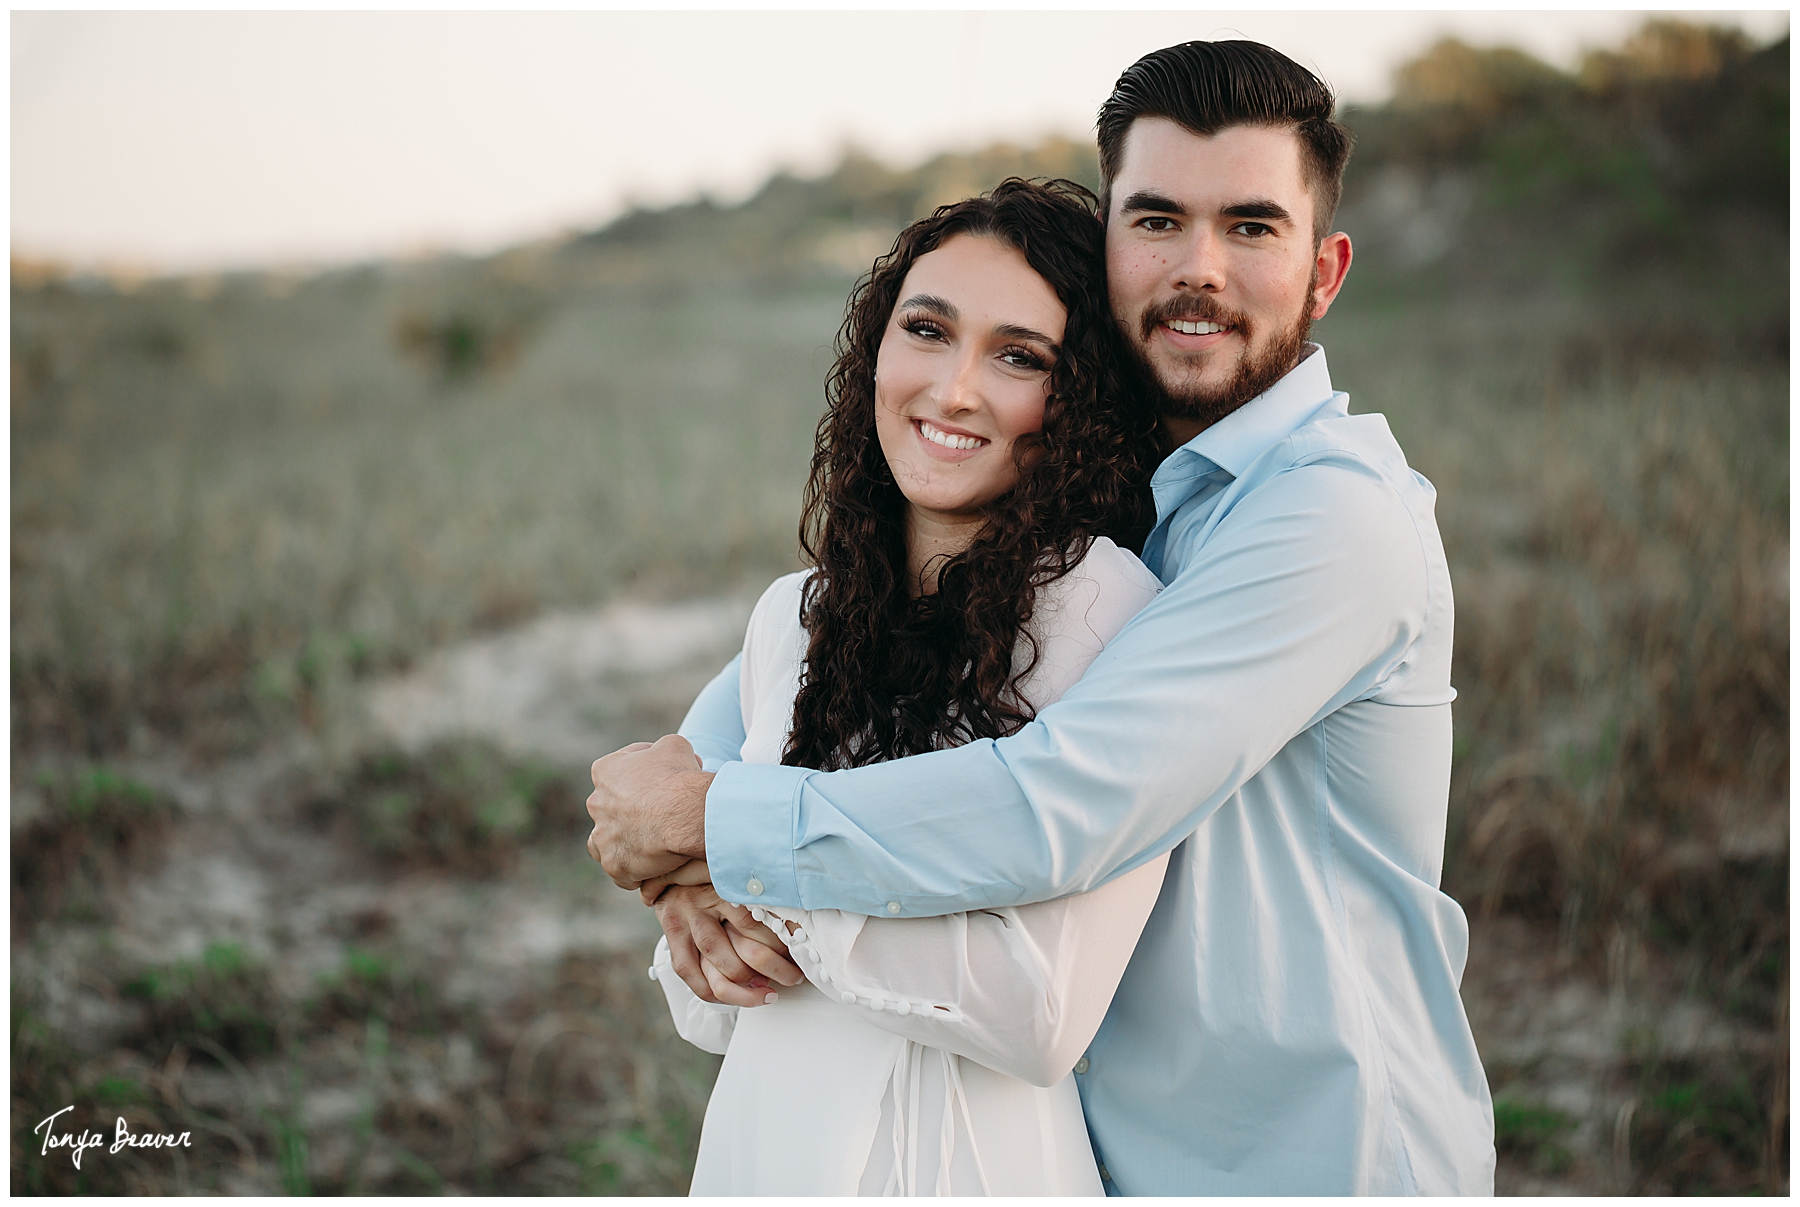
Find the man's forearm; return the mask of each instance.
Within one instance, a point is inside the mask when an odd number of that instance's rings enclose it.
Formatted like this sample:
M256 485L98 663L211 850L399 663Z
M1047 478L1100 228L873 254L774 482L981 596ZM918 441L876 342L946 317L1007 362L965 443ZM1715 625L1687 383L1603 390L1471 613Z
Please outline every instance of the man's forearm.
M1236 532L1215 539L1187 570L1125 628L1069 693L1014 736L840 772L728 764L711 785L706 812L708 858L719 894L729 900L890 916L919 916L1044 900L1094 887L1177 845L1299 733L1342 704L1374 691L1401 660L1423 624L1424 566L1418 540L1390 487L1351 472L1297 512L1292 493L1277 507L1241 509Z
M705 799L716 773L704 771L695 771L674 777L667 783L665 822L658 836L661 844L669 850L692 859L705 859L705 838L704 821Z

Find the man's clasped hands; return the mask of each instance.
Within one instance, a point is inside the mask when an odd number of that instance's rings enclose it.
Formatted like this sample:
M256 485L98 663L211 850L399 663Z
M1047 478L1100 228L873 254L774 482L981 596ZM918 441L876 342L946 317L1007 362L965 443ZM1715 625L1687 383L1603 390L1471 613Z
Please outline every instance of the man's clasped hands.
M797 986L805 979L778 934L752 916L749 909L718 896L705 860L705 796L712 779L686 739L671 734L653 743L635 743L594 761L591 772L594 789L586 804L595 825L587 843L589 853L620 887L636 889L646 904L654 908L669 944L672 967L703 1001L750 1007L775 1001L776 986Z

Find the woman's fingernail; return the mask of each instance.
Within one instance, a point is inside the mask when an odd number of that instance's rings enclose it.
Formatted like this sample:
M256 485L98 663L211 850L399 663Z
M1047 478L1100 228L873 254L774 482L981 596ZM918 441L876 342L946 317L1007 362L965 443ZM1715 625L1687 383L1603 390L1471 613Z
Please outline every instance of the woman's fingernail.
M776 992L769 992L764 998L764 1004L773 1004L778 1000L779 996Z

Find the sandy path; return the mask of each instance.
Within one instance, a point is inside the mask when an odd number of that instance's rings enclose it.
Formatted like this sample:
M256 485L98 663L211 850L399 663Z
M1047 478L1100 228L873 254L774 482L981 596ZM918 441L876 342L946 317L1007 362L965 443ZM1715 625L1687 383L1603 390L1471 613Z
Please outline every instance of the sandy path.
M649 731L631 722L679 716L695 692L738 649L754 599L731 597L663 605L623 602L595 612L551 614L510 632L442 650L409 673L372 686L367 703L379 733L415 750L440 737L464 734L490 738L512 753L534 753L579 766L614 747L623 727L641 738Z

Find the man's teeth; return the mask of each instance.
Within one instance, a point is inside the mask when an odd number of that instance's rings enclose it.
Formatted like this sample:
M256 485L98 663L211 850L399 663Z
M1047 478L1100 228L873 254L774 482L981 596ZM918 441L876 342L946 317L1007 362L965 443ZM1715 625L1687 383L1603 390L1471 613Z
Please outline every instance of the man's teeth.
M1203 335L1224 332L1227 328L1223 324L1201 321L1193 321L1173 319L1166 322L1169 327L1179 332L1192 335Z
M988 441L978 437L956 435L936 427L925 421L920 421L920 429L925 438L946 448L965 450L979 447Z

